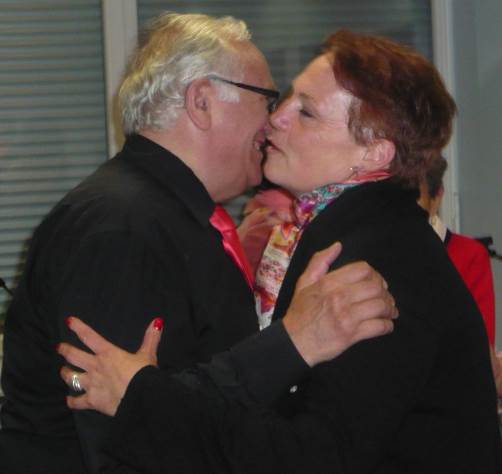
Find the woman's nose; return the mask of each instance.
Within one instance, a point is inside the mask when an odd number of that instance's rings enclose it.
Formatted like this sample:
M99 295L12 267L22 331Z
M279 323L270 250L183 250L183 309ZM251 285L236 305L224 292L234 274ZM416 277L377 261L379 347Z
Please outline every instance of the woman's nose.
M285 102L279 104L277 108L270 116L269 122L272 127L276 129L279 129L283 130L287 127L289 122L287 114L286 107Z

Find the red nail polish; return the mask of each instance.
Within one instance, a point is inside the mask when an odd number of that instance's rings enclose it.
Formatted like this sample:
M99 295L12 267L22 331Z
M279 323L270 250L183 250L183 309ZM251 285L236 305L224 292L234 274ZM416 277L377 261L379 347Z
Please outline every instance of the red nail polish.
M72 316L69 316L65 318L65 324L69 327L70 325Z
M54 347L56 352L59 352L59 349L61 344L60 343L56 343Z
M163 318L159 317L157 317L154 321L153 326L155 330L161 331L163 328L164 322Z

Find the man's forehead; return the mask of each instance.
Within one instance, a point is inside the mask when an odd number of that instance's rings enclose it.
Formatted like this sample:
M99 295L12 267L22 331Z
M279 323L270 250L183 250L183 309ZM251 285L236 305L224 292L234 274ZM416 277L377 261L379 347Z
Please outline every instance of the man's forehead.
M265 61L259 61L257 60L249 65L247 77L248 77L250 82L252 81L256 85L263 87L274 89L275 88L275 84L270 72L268 65Z
M275 84L270 72L270 69L267 60L263 54L254 44L250 43L248 47L246 56L242 58L244 61L246 72L250 79L255 80L259 80L261 86L270 88L274 88Z

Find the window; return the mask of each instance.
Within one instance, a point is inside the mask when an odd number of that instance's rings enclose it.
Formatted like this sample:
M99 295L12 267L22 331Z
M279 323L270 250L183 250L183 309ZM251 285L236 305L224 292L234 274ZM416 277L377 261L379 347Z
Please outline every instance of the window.
M231 15L246 21L252 33L255 44L263 51L269 62L273 76L280 88L284 88L289 82L312 57L325 37L339 28L349 28L355 30L382 34L402 42L412 45L428 57L432 58L431 33L431 12L429 3L422 0L382 0L378 2L371 0L286 0L256 0L252 2L236 2L232 0L178 0L174 1L156 0L137 0L139 28L141 28L147 20L166 10L182 13L197 12L218 16Z
M100 0L46 1L18 1L0 1L0 155L0 275L10 287L15 286L15 280L22 263L22 252L33 230L41 219L60 198L107 158L107 149L101 6ZM5 311L7 296L6 291L0 290L0 315Z

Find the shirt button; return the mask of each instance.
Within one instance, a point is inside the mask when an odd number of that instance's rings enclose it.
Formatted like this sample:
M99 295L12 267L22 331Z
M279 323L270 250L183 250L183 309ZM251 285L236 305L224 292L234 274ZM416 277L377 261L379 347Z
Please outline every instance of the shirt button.
M299 386L295 385L291 387L289 391L291 393L295 393L297 391L298 387Z

